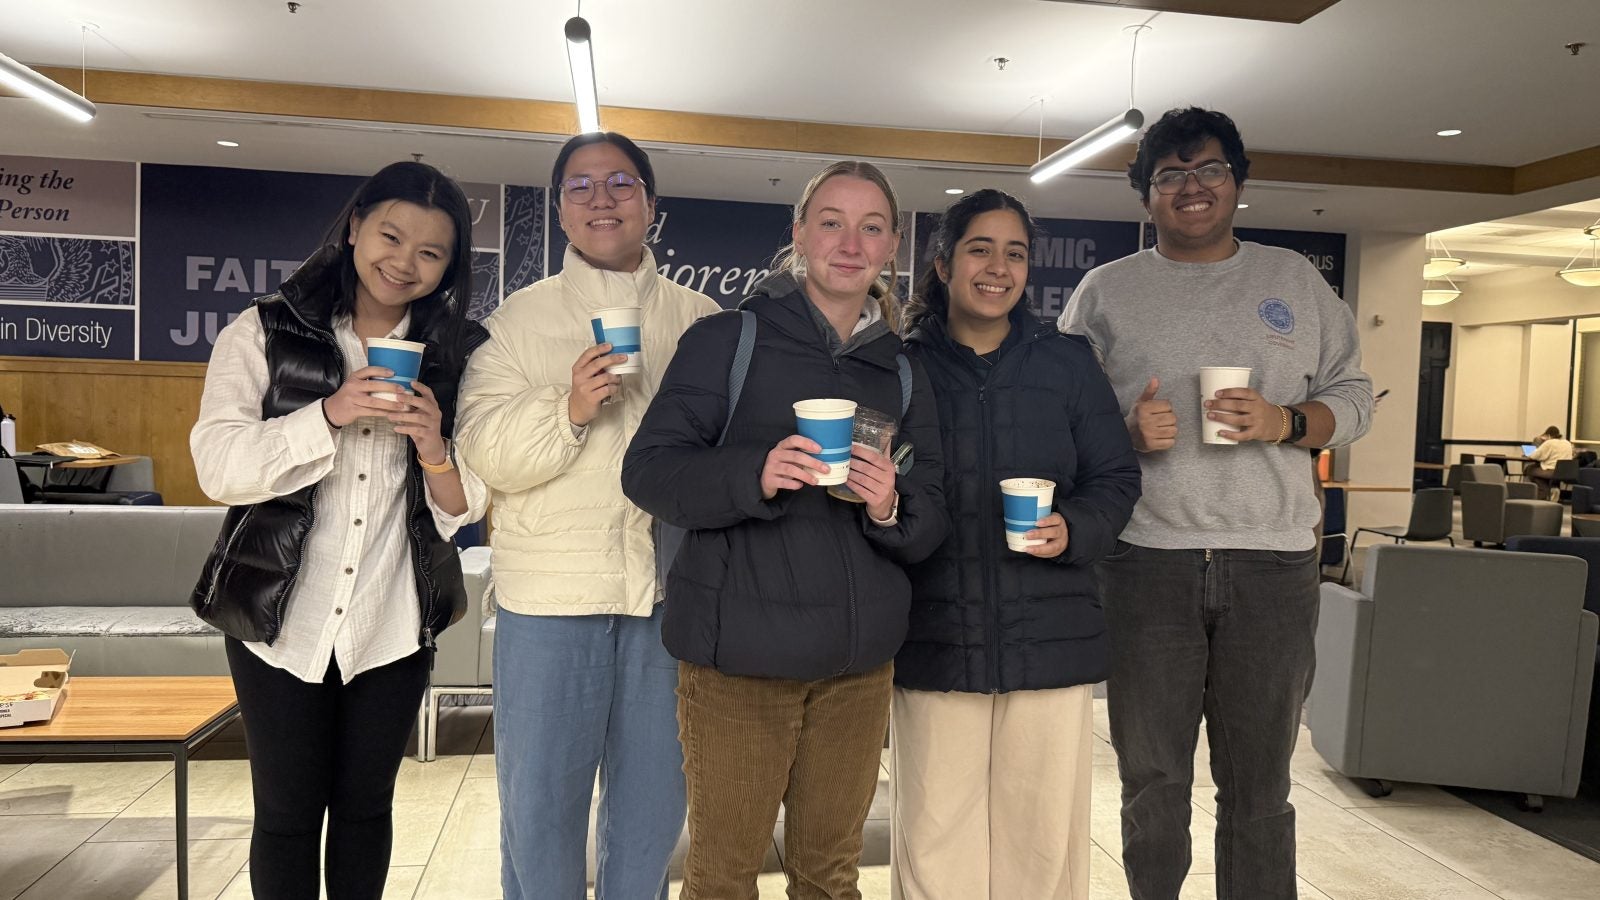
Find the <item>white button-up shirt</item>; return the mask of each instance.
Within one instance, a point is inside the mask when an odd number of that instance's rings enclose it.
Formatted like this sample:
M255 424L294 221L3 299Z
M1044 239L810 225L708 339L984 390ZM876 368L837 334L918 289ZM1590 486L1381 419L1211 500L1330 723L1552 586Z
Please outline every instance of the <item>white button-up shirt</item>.
M308 682L321 683L333 659L346 683L362 672L399 660L419 650L421 614L407 529L406 490L409 457L416 453L411 441L383 417L358 419L335 432L325 421L320 402L263 422L260 404L269 385L264 332L254 306L219 333L208 369L198 422L191 433L191 448L201 488L213 499L233 506L256 503L318 483L314 524L304 549L299 575L286 603L281 631L273 644L245 643L262 660ZM425 486L426 499L440 534L448 539L463 525L483 517L488 493L482 481L465 468L458 468L469 509L457 517L442 512ZM333 323L348 374L367 365L364 345L345 316ZM388 336L403 339L409 324L409 313Z

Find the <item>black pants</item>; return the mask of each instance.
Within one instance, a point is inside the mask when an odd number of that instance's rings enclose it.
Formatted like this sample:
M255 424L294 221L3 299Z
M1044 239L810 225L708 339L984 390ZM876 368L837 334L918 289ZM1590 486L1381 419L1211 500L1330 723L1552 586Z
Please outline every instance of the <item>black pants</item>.
M1292 900L1296 897L1294 808L1289 804L1290 765L1312 662L1319 599L1316 551L1158 550L1121 543L1099 569L1114 658L1107 689L1111 736L1120 766L1125 870L1133 900L1176 900L1192 859L1189 829L1194 756L1202 715L1206 721L1212 773L1217 788L1216 881L1218 900Z
M328 900L377 900L383 893L393 840L392 801L397 774L428 678L428 657L424 651L358 675L346 686L334 661L321 683L309 683L266 663L231 637L225 646L246 732L255 810L250 852L251 886L256 900L316 900L319 893L319 841L325 812L328 822L325 864Z

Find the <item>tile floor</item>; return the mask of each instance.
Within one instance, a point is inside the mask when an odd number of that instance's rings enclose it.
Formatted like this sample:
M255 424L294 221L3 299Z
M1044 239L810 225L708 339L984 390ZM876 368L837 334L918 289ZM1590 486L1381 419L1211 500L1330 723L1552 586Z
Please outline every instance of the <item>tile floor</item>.
M1303 727L1293 766L1301 900L1600 900L1600 865L1427 785L1398 785L1390 797L1375 800L1326 767ZM176 896L172 830L173 805L171 764L139 761L26 762L0 761L0 900L167 900ZM499 897L498 805L488 707L460 707L442 711L439 760L422 765L409 757L402 765L396 800L396 839L385 897L389 900L470 900ZM191 896L197 900L247 900L250 896L247 863L252 804L242 731L234 725L203 749L190 769ZM1094 900L1125 900L1128 895L1121 867L1117 776L1103 700L1096 700L1091 895ZM1197 755L1193 826L1195 862L1181 900L1215 898L1210 847L1215 826L1206 742L1202 737ZM888 755L870 817L860 885L865 900L888 899ZM762 900L785 897L776 839L760 884ZM1359 585L1362 552L1357 551L1353 579Z
M1304 731L1293 763L1294 801L1298 811L1301 898L1310 900L1600 900L1600 866L1429 786L1399 785L1390 798L1374 800L1325 767ZM135 761L19 762L0 764L0 900L114 900L176 897L171 831L173 806L171 764ZM408 758L403 765L397 792L397 834L386 898L499 898L496 795L489 710L483 707L445 709L441 725L441 758L425 765ZM191 768L191 896L199 900L249 898L247 863L251 800L241 733L235 726L203 750ZM1091 880L1095 900L1128 897L1120 865L1117 778L1103 700L1096 702ZM1185 900L1215 897L1209 848L1215 825L1206 756L1202 739L1194 794L1196 863L1182 895ZM888 899L886 768L870 821L861 888L868 900ZM763 899L784 897L776 844L761 885Z

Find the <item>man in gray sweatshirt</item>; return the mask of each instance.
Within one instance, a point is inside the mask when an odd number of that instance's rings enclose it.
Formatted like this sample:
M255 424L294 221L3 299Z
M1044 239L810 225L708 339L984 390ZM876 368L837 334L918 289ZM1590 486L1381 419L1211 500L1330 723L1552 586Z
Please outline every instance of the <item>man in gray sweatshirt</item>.
M1189 826L1193 760L1200 719L1205 716L1218 799L1216 878L1218 900L1291 900L1296 896L1294 811L1289 802L1289 767L1312 662L1319 581L1315 529L1320 517L1310 448L1345 446L1367 432L1372 410L1371 381L1363 372L1353 314L1306 259L1294 252L1236 240L1231 226L1250 164L1234 122L1220 113L1193 108L1169 112L1145 133L1128 174L1157 232L1157 246L1088 273L1058 323L1061 330L1089 337L1115 389L1141 462L1145 490L1117 547L1099 570L1114 654L1107 699L1123 788L1122 823L1125 869L1133 900L1176 900L1191 861ZM1199 369L1214 366L1250 367L1249 386L1200 397ZM1221 424L1232 445L1202 443L1202 415Z

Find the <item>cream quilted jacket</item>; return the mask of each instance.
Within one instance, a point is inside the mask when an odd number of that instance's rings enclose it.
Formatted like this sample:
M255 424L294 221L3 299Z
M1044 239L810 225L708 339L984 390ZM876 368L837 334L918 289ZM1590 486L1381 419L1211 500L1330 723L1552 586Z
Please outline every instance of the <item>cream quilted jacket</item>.
M695 320L720 309L713 300L661 277L648 247L638 269L630 273L596 270L568 247L562 272L512 294L485 323L492 338L472 356L463 381L455 439L458 455L493 491L493 570L499 606L516 613L545 615L650 614L657 593L650 517L624 498L619 478L624 453L662 379L681 335ZM644 372L623 376L623 393L605 407L579 438L573 434L568 415L572 363L595 342L589 319L593 309L640 305Z

